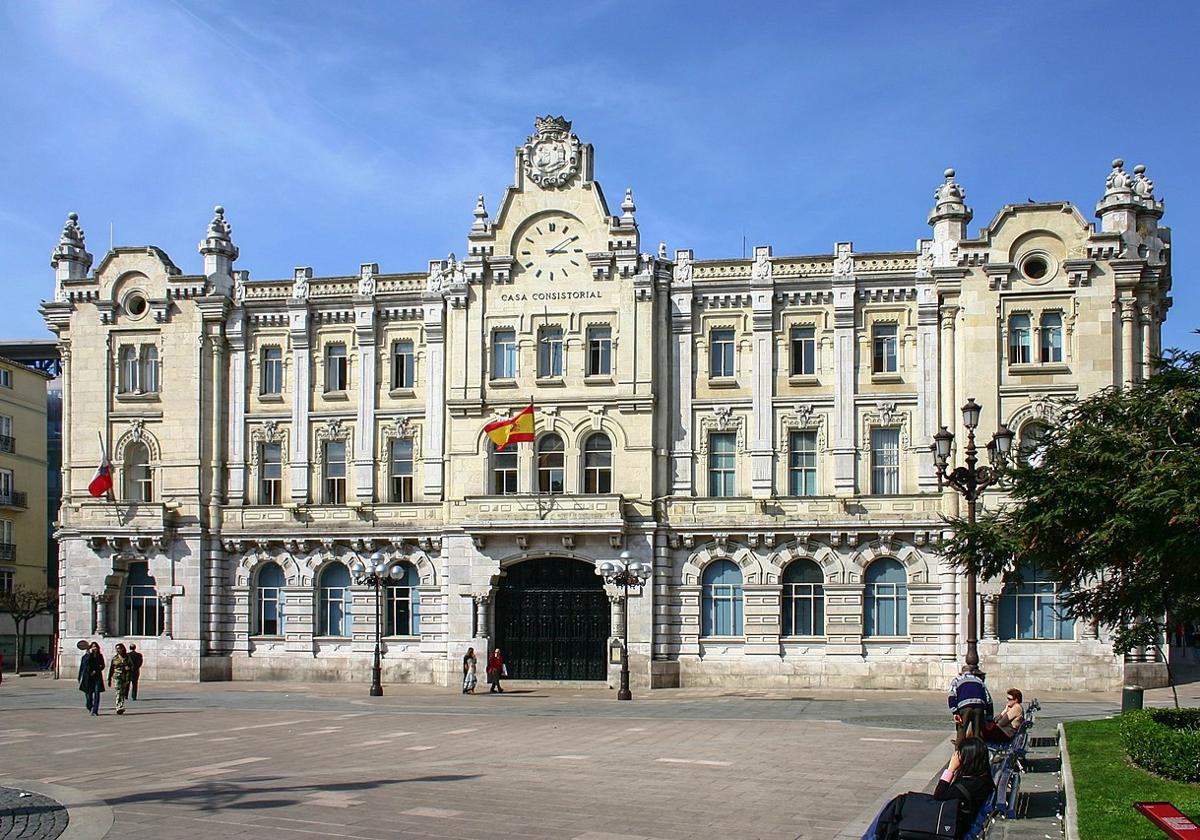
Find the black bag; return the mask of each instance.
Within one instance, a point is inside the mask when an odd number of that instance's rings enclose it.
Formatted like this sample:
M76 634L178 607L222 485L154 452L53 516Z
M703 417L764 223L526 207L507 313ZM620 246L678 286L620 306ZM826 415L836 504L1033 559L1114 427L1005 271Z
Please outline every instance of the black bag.
M940 801L936 800L929 794L912 792L907 794L899 805L898 836L901 840L955 840L960 802L955 799Z

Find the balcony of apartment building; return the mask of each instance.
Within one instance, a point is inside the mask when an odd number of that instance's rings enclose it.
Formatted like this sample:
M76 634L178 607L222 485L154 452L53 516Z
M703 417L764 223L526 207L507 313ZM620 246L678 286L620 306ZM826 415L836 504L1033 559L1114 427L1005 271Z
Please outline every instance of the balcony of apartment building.
M15 453L15 437L8 434L0 434L0 453Z
M0 490L0 508L24 510L28 508L27 493L10 489Z
M0 562L15 562L17 558L17 548L14 543L0 542Z

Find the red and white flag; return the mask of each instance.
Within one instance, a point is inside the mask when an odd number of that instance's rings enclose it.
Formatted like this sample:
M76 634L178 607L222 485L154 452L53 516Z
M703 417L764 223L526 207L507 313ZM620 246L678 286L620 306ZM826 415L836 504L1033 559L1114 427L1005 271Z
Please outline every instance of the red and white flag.
M112 466L101 439L101 460L95 474L88 485L88 490L91 496L98 498L110 492L113 486Z

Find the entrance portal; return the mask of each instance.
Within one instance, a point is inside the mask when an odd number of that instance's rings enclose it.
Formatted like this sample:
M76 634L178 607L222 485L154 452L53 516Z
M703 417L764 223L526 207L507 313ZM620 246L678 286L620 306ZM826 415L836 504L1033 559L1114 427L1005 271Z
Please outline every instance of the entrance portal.
M606 676L606 652L610 629L610 611L602 580L589 562L567 559L531 559L509 568L501 579L496 602L496 643L502 650L510 678L550 680L604 680Z

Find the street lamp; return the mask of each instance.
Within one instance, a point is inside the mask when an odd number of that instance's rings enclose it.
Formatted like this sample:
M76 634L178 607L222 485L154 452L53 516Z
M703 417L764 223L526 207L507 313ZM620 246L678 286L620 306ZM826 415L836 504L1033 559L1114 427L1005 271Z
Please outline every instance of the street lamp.
M374 587L375 599L375 640L371 682L369 695L373 697L382 696L384 692L381 681L381 639L382 621L381 590L387 578L398 579L404 577L405 571L399 564L391 564L381 551L374 551L365 562L356 554L356 559L350 564L350 570L356 584Z
M621 679L617 699L623 701L632 699L629 683L628 638L628 600L630 587L639 590L652 578L653 568L649 562L633 561L628 551L622 551L615 562L606 559L596 567L596 574L602 577L606 583L622 587L622 620Z
M1005 463L1011 451L1014 434L1005 424L1001 424L986 447L991 466L978 466L978 450L975 443L975 432L983 409L971 397L962 407L963 424L969 433L965 451L965 466L949 467L955 436L943 425L934 436L931 446L940 486L944 482L961 493L967 501L967 521L974 526L976 519L976 502L980 494L998 480L997 468ZM979 673L979 659L977 647L977 575L970 570L967 574L967 638L966 665L972 673Z

